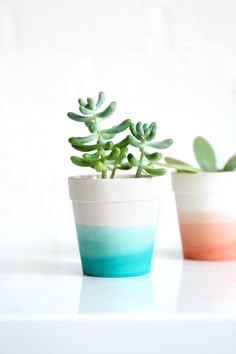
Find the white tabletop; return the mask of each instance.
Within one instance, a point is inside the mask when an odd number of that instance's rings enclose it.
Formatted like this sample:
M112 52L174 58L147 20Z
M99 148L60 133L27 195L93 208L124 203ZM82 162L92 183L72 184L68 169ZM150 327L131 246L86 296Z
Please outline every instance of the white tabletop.
M142 325L142 333L151 336L150 326L163 329L165 324L169 324L166 332L161 335L162 341L168 334L176 337L177 344L182 333L177 336L178 331L182 325L186 325L185 332L189 330L188 339L196 332L195 326L191 333L191 326L199 325L198 330L203 330L209 341L212 335L217 346L214 353L221 353L227 342L232 347L231 342L236 334L236 261L224 262L200 262L183 260L180 252L171 250L155 250L151 273L145 276L126 278L95 278L82 275L78 251L74 244L39 244L35 246L28 243L20 242L14 245L1 245L0 272L0 339L0 354L16 353L12 339L13 333L22 349L18 354L32 353L37 354L38 350L30 351L22 338L21 331L25 328L24 333L33 331L29 340L35 341L34 336L39 330L38 326L43 323L42 336L45 330L52 336L56 333L54 328L50 330L46 326L72 326L77 334L74 340L74 345L70 349L72 354L78 338L80 346L86 345L81 353L92 353L94 348L87 348L87 344L82 342L93 328L95 334L104 325L108 331L113 326L120 326L119 331L132 329L137 340L137 334L134 330L134 325ZM49 343L40 349L46 353L52 353ZM168 346L163 344L162 353L172 353ZM66 354L61 343L56 354ZM195 353L195 345L190 349L191 341L187 353ZM98 341L95 348L99 348L99 339L94 336L94 342ZM139 353L139 345L133 349L133 353ZM149 353L153 351L156 346L150 346ZM217 330L222 336L217 339ZM158 329L153 335L158 337ZM102 346L101 352L107 353ZM117 330L111 333L110 339ZM61 341L63 335L59 335ZM83 334L81 339L79 333ZM56 341L58 343L58 333Z

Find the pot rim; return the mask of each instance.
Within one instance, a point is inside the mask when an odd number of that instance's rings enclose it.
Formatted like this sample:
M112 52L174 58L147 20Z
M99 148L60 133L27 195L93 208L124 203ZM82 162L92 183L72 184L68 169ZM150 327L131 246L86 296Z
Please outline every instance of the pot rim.
M136 178L134 174L120 174L116 176L117 177L111 179L111 178L102 179L101 176L102 175L94 174L83 174L81 175L73 175L68 177L69 181L71 178L72 180L85 181L100 181L101 183L105 183L106 181L129 180L144 180L157 178L157 176L144 175L140 176L142 177Z
M236 170L232 171L224 171L208 172L199 172L195 173L189 172L179 172L173 171L172 170L171 175L176 176L176 175L187 176L196 176L196 175L200 176L205 175L214 176L219 175L221 176L227 174L235 174L236 172Z
M158 179L151 176L147 176L147 178L140 178L128 177L126 174L124 178L105 179L97 178L96 179L96 175L80 175L76 176L72 176L68 178L69 189L70 199L74 200L91 202L94 201L98 202L133 201L141 201L154 200L158 199L158 193L155 191L158 184Z

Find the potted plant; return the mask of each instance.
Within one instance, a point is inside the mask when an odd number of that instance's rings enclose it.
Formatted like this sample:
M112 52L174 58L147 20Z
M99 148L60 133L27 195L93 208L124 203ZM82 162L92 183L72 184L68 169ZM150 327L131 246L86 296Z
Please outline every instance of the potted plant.
M172 174L172 185L175 193L184 257L188 259L203 260L231 260L236 259L236 209L235 205L236 195L236 155L233 155L226 163L222 169L217 168L216 156L213 148L207 140L202 137L196 137L193 143L194 154L199 166L195 167L189 164L179 160L171 158L165 158L166 166L175 169L176 172Z
M89 136L81 137L71 137L69 141L72 147L79 152L81 156L72 156L71 160L76 166L92 168L95 174L89 175L82 175L69 177L69 191L73 206L82 266L84 274L103 277L120 277L140 275L150 271L154 240L156 229L157 207L157 193L155 193L156 176L163 176L166 172L166 168L156 168L156 163L161 160L162 154L158 152L150 152L149 149L164 149L172 145L172 140L168 139L158 142L154 141L157 128L155 121L149 125L139 122L135 125L130 119L126 119L119 124L110 128L102 128L103 121L113 114L117 105L113 101L106 109L99 111L105 100L104 92L100 92L97 101L91 98L85 100L79 99L79 105L80 115L69 112L68 117L74 121L84 123L90 132ZM117 172L130 170L135 169L135 174L118 174ZM129 134L123 137L119 134L129 130ZM139 150L139 157L135 157L135 150Z

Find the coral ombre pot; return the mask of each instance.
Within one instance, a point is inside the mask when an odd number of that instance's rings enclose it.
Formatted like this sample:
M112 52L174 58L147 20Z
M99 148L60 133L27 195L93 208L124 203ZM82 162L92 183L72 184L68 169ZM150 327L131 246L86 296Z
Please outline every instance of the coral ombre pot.
M157 193L155 193L156 179L151 177L139 178L129 178L101 179L94 176L75 176L69 178L69 187L70 197L72 201L76 226L83 271L83 274L100 277L120 277L133 276L145 274L150 272L154 241L156 229L157 213Z
M208 261L221 260L236 260L236 172L213 172L211 173L200 173L196 174L190 173L172 173L172 184L175 194L179 223L184 255L185 259L204 260Z

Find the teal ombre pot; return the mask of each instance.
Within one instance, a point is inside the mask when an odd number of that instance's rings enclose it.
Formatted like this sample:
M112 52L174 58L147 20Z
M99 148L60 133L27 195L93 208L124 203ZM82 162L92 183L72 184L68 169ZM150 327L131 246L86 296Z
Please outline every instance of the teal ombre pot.
M141 178L121 177L114 179L101 179L96 176L74 176L69 178L69 187L70 197L72 201L76 226L83 272L84 274L99 277L124 277L135 276L145 274L150 272L154 241L156 230L157 208L156 178L149 177Z

